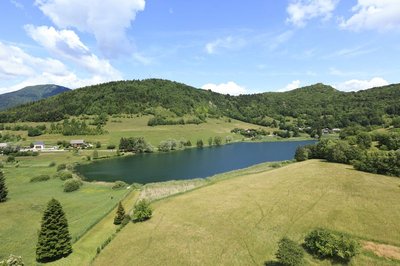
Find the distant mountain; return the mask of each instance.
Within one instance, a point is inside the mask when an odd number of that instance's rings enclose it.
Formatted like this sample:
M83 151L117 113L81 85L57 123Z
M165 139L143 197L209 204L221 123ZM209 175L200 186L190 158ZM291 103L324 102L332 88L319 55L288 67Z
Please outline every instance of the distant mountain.
M4 110L13 107L30 102L36 101L56 95L71 90L65 87L51 84L42 85L30 86L24 88L17 91L12 92L3 94L0 95L0 110Z
M235 96L225 95L206 90L199 89L173 81L157 79L117 81L76 89L50 98L16 107L0 113L0 123L20 121L59 121L66 117L73 116L99 114L151 114L156 115L160 113L159 109L179 117L186 115L196 116L200 118L225 116L256 124L268 126L275 120L284 126L286 121L295 121L299 126L306 125L312 125L317 128L330 127L345 127L352 124L359 124L364 126L373 125L383 126L387 117L400 115L400 83L356 92L343 92L321 83L285 92L269 92L256 94Z

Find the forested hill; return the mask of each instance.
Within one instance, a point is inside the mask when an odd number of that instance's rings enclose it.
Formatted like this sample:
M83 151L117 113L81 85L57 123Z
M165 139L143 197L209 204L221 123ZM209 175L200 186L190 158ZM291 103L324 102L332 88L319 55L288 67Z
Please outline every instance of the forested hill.
M57 121L63 119L66 115L97 114L106 113L110 114L125 113L131 113L154 114L157 107L162 107L169 110L179 116L188 114L202 118L209 116L215 116L224 115L241 120L258 124L267 125L274 119L281 120L283 116L289 116L303 120L309 125L340 127L346 126L353 122L363 125L382 124L384 115L400 115L400 84L396 84L357 92L340 92L331 87L319 83L287 92L270 92L259 94L235 96L224 95L191 87L184 84L166 80L154 79L147 80L119 81L86 87L68 92L36 102L17 107L0 113L0 122L29 121Z
M69 90L68 88L56 85L51 84L42 85L30 86L24 88L17 91L12 92L3 94L0 95L0 110L3 110L29 102L31 102L50 97Z

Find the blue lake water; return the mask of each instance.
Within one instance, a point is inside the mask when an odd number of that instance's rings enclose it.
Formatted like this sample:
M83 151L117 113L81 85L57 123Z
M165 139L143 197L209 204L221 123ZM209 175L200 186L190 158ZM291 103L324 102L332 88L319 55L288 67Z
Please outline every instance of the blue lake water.
M259 163L288 160L293 159L297 147L315 143L315 141L308 141L269 142L251 143L236 143L215 147L198 149L196 148L173 152L166 153L140 154L119 158L98 161L90 164L77 166L77 171L81 174L89 181L106 181L111 182L119 180L129 183L146 183L198 178L202 178L225 172L248 167Z

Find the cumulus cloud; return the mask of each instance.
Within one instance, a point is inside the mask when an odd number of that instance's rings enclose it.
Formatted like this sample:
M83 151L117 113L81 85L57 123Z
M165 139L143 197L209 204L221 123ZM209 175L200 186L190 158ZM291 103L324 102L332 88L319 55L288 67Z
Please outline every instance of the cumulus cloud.
M243 87L239 85L232 81L230 81L226 83L217 84L209 83L202 86L201 88L205 90L209 90L223 94L238 95L242 94L246 94L247 92L246 88Z
M352 10L355 13L349 18L347 20L343 19L340 25L342 28L356 31L363 30L371 30L386 31L400 28L400 1L396 0L358 0L357 5L352 8Z
M70 28L75 28L83 32L87 32L94 35L100 48L104 54L111 57L123 53L131 52L131 44L126 34L126 30L130 28L131 24L135 19L137 13L144 10L145 6L145 0L104 0L99 2L98 0L36 0L36 4L45 15L49 17L56 26L63 29Z
M281 92L293 90L299 88L301 83L300 80L295 80L293 81L285 86L285 87L279 90Z
M332 13L338 4L338 0L295 0L290 3L287 8L287 12L289 16L286 21L298 27L302 27L305 26L308 20L315 18L321 18L327 20L332 17Z
M30 25L26 25L25 29L30 36L37 42L53 54L64 59L70 60L76 64L84 68L91 73L97 75L102 76L107 79L121 79L120 73L112 67L108 60L100 59L94 54L90 52L89 48L82 43L74 31L70 30L57 30L53 27L41 26L37 27Z
M242 39L234 38L231 36L229 36L225 38L220 38L208 43L205 45L205 49L208 54L215 54L219 50L225 49L230 50L240 49L241 48L245 45L245 41Z
M51 58L43 58L30 55L19 47L0 42L0 93L3 93L17 90L27 86L42 84L56 84L65 86L71 88L75 88L104 82L110 80L101 75L96 74L86 77L80 77L70 70L68 68L65 64L58 60ZM14 85L10 86L6 85L10 80Z
M375 77L370 80L362 80L352 79L336 85L335 88L342 91L356 91L368 89L370 88L384 86L389 84L386 80L380 77Z

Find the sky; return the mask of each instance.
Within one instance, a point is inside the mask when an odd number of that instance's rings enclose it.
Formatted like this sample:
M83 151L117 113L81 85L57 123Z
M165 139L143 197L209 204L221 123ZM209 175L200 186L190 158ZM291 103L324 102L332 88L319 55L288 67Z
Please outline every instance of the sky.
M17 90L29 85L46 84L59 84L73 89L114 80L124 80L158 78L173 80L196 87L233 95L271 91L285 91L321 82L344 91L354 91L400 82L400 0L184 0L0 0L0 93Z

